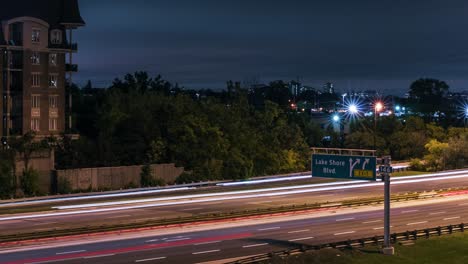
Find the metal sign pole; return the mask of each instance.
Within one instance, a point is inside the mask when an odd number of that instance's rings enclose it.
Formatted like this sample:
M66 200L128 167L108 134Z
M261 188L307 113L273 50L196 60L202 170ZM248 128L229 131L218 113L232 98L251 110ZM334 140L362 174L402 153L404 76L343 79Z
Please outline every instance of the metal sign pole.
M394 255L394 249L391 244L390 237L390 173L386 172L382 174L384 182L384 237L384 241L383 254L388 255ZM384 159L384 163L386 166L390 166L391 161L390 157L385 157Z

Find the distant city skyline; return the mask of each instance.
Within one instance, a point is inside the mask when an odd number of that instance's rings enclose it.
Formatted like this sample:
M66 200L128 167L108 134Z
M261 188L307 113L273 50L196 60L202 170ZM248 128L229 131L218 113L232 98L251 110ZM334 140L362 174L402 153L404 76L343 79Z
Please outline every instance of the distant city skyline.
M80 0L81 13L87 22L87 28L77 31L76 38L80 43L80 53L77 59L81 69L75 78L79 85L84 85L89 78L96 87L108 87L114 78L122 78L125 73L145 70L151 75L160 74L167 80L188 88L198 89L202 88L223 89L227 80L242 81L255 78L264 83L274 80L290 81L300 77L305 85L319 86L328 81L335 83L336 91L372 89L390 94L403 95L414 80L427 77L446 81L453 91L468 90L468 34L463 33L468 26L468 17L464 14L468 7L468 2L461 0L443 1L369 1L365 0L349 1L294 1L290 2L270 0L246 1L180 0L176 3L168 1Z

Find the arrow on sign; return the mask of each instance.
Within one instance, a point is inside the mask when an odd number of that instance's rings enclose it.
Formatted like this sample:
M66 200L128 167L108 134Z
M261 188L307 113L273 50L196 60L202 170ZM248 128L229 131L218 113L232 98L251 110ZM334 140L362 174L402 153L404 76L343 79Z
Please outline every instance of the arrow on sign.
M351 157L349 160L350 167L349 176L350 178L353 177L353 172L352 174L354 167L358 164L360 164L361 159L357 158L355 162L353 164L353 160Z
M371 159L365 159L365 161L363 163L362 170L365 170L366 165L369 164L370 160Z

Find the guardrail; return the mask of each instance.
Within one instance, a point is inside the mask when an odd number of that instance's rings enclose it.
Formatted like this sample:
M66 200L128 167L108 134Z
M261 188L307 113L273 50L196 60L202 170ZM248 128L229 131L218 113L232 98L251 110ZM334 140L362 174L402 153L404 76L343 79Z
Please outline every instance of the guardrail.
M329 248L334 248L338 249L345 248L361 248L370 245L382 245L384 241L384 236L375 236L366 238L343 241L316 245L302 245L298 247L290 249L263 254L227 263L228 264L245 264L265 262L275 257L284 258L293 255L302 254L311 251ZM467 225L463 223L456 225L450 225L446 226L409 231L391 234L391 243L402 241L416 240L420 238L424 238L426 239L432 236L440 236L457 232L464 232Z
M76 228L66 228L62 229L58 228L42 231L0 235L0 243L12 242L36 239L52 238L67 236L128 230L133 229L180 225L196 223L203 224L211 221L232 220L230 221L242 220L249 217L258 218L264 217L279 216L287 214L302 213L312 210L360 206L370 205L383 203L383 198L371 198L365 199L336 202L306 204L265 208L260 208L251 210L235 211L211 214L202 214L185 217L181 217L166 219L159 219L142 222L120 223L115 224L88 226ZM461 190L462 188L451 189L428 192L419 192L394 195L390 198L393 202L433 198L440 196L440 192L451 190Z

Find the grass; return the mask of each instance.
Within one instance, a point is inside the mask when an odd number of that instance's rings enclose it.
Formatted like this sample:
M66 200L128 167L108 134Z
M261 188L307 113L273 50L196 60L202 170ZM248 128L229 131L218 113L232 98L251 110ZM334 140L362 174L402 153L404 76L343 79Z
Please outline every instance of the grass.
M277 258L264 263L280 264L284 263L299 264L305 263L310 264L320 263L347 264L371 264L375 263L382 264L437 264L464 264L468 263L468 234L462 233L450 235L428 239L423 239L416 241L414 245L403 246L399 244L395 246L395 256L386 256L379 253L379 248L375 247L369 247L362 249L346 250L326 249L289 257L285 259Z
M392 176L392 177L409 176L415 176L420 175L427 174L430 172L413 171L409 170L407 171L395 172L391 174Z

